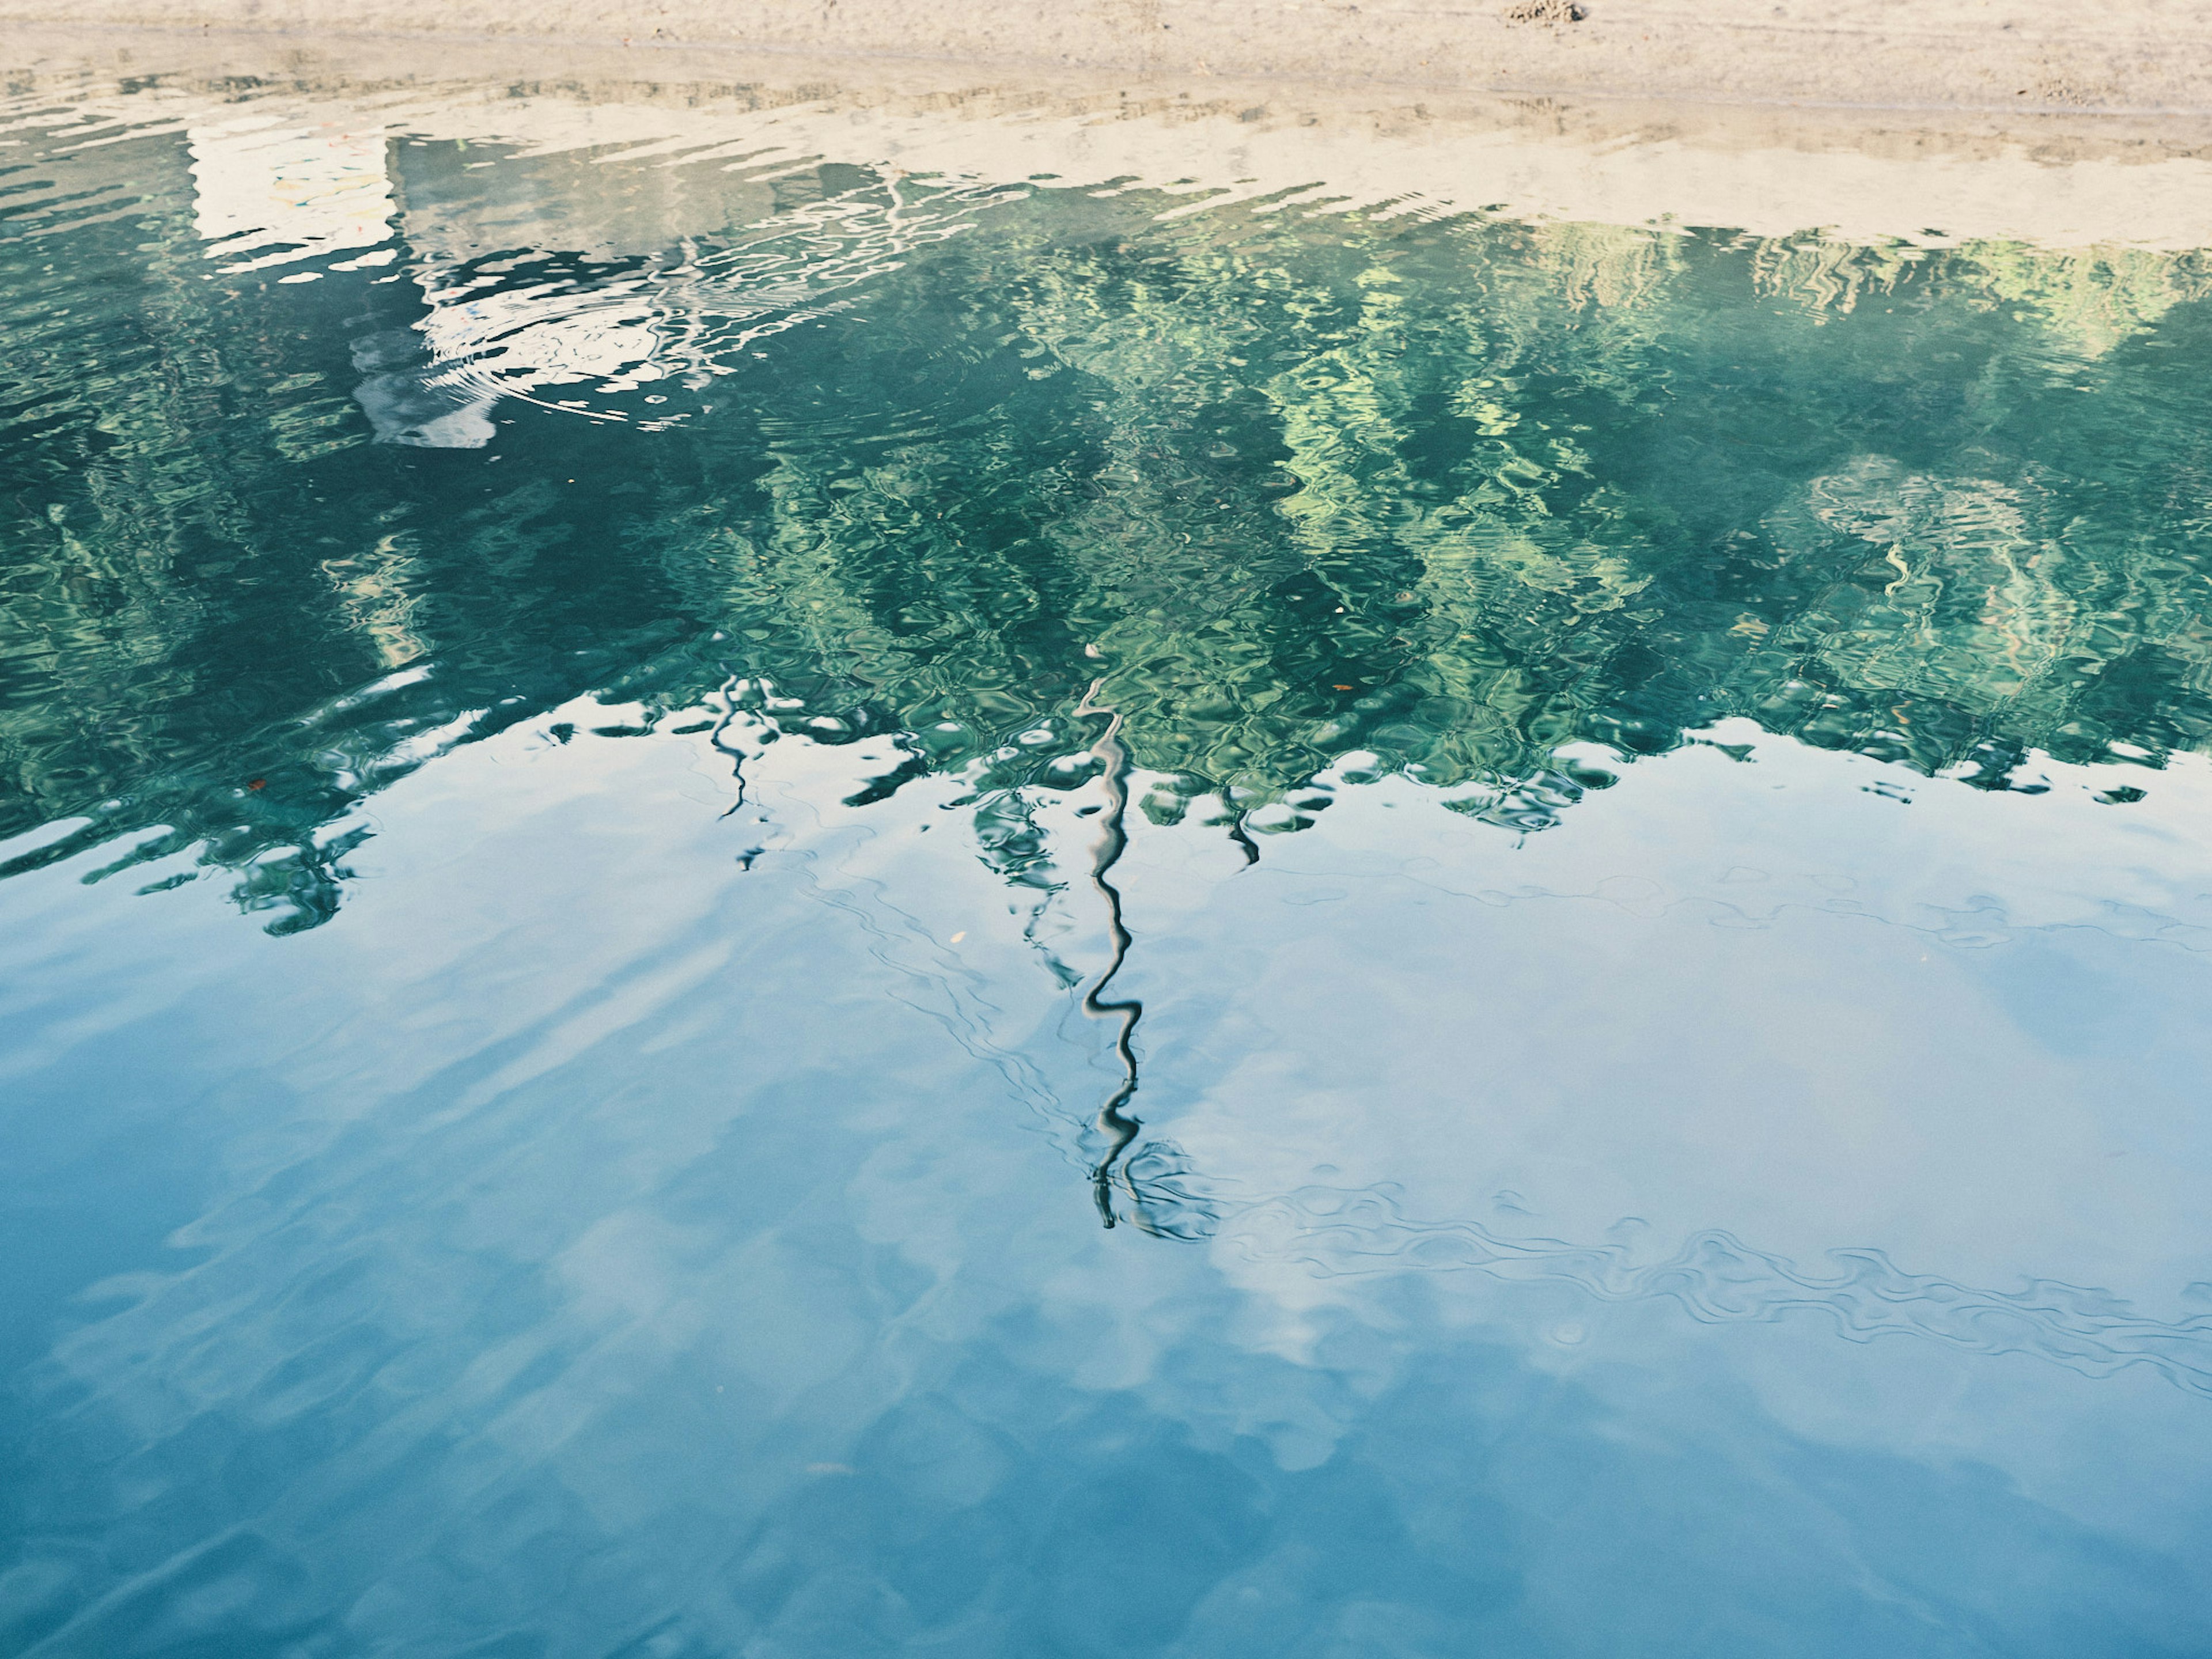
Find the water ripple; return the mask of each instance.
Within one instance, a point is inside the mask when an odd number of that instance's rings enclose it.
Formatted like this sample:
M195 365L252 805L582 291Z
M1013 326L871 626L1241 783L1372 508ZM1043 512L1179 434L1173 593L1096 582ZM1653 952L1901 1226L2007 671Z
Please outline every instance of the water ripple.
M1638 1264L1627 1244L1576 1245L1554 1240L1506 1237L1470 1221L1424 1222L1404 1214L1398 1188L1386 1182L1354 1190L1314 1184L1236 1211L1220 1229L1223 1241L1249 1261L1294 1263L1323 1277L1464 1269L1511 1281L1565 1282L1607 1302L1669 1300L1702 1323L1773 1322L1802 1313L1825 1317L1845 1340L1864 1343L1888 1334L1916 1335L1983 1354L2026 1354L2096 1378L2144 1365L2189 1392L2212 1397L2212 1312L2169 1322L2146 1316L2112 1293L2050 1279L2032 1279L2019 1291L1994 1291L1903 1270L1876 1248L1838 1249L1826 1253L1835 1271L1824 1274L1748 1245L1721 1229L1695 1233L1668 1260Z

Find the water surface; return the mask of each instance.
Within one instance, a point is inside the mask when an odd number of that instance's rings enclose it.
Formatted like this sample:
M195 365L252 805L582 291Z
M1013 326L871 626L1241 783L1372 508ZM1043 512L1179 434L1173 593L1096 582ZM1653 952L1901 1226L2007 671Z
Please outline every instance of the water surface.
M2212 1137L2202 1085L2212 1057L2212 261L2199 254L1516 221L1423 202L902 168L717 127L627 139L420 92L351 100L146 85L15 97L0 124L0 1065L8 1278L0 1328L0 1623L10 1653L125 1655L2185 1654L2212 1651Z

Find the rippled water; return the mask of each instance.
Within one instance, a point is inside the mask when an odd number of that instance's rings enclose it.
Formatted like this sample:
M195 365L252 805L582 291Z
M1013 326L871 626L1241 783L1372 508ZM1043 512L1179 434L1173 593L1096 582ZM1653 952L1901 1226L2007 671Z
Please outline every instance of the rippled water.
M3 1078L0 1644L35 1655L2177 1655L2212 1651L2212 260L2192 254L1528 222L1285 180L1236 186L908 169L806 147L775 120L416 92L351 100L146 85L16 96L0 111L0 1078Z

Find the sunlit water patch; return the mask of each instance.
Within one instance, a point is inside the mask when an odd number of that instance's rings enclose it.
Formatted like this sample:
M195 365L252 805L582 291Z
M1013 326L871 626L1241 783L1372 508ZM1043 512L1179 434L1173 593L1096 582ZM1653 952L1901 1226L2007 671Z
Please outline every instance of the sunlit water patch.
M2197 254L1524 221L1284 179L1223 191L805 152L769 118L679 125L404 92L338 103L143 86L5 110L0 1054L9 1179L1 1624L10 1651L46 1654L2185 1654L2212 1648L2212 265Z

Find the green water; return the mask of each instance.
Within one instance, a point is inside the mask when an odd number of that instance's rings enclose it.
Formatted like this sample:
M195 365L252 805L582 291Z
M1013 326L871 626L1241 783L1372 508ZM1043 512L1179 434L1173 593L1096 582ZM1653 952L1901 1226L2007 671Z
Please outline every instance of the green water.
M2002 787L2031 752L2147 762L2201 744L2208 502L2205 259L2141 252L1861 247L1698 233L1240 210L1161 225L1145 196L901 181L825 165L759 186L757 223L684 228L717 239L694 253L592 258L483 234L414 283L360 271L288 289L264 270L213 275L173 195L73 230L65 203L42 202L9 250L11 560L6 618L8 831L83 813L88 837L158 823L237 864L286 844L301 848L289 926L327 915L343 885L314 836L367 791L357 769L331 759L331 702L387 670L437 661L400 719L484 732L602 685L675 708L737 675L803 704L813 741L896 733L909 769L970 772L982 792L1050 784L1085 684L1101 676L1160 817L1209 799L1291 828L1298 788L1346 750L1451 791L1461 809L1518 825L1548 822L1589 782L1557 753L1579 741L1652 755L1721 716ZM452 145L393 146L410 211L461 218L471 191L497 189ZM465 311L450 362L425 350L424 291ZM542 189L612 191L579 166L537 163ZM533 347L576 410L549 407ZM239 773L268 779L241 809Z
M0 165L0 837L12 1291L0 1625L23 1653L2177 1653L2207 1648L2212 1237L2202 1215L2212 640L2212 258L1561 223L1266 197L1212 208L1126 181L909 175L867 156L745 159L428 137L428 98L326 131L278 92L13 102Z

